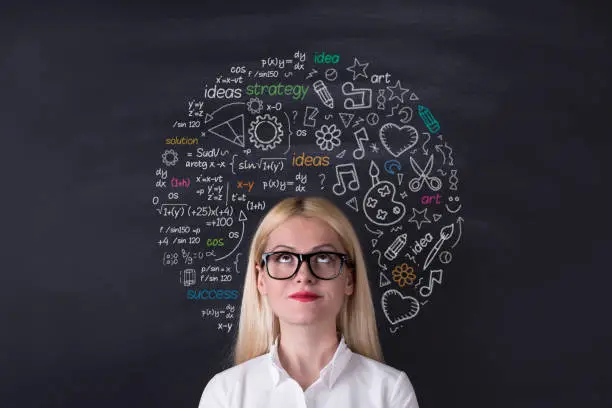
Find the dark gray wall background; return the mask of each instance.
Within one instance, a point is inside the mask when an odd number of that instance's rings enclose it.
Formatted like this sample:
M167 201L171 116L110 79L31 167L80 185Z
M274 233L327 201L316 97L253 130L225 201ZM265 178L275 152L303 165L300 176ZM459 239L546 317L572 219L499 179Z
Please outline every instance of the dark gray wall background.
M446 281L438 298L399 337L382 336L387 362L409 373L422 407L612 407L609 306L609 181L604 163L609 156L610 22L604 3L557 1L483 2L278 2L256 3L236 1L194 5L175 3L173 7L45 6L6 9L1 18L0 94L3 149L3 215L0 360L2 406L10 407L195 407L206 381L223 366L215 357L226 343L208 324L194 317L193 308L164 278L154 244L158 226L150 202L161 139L170 117L176 115L203 80L230 66L300 49L359 56L407 80L452 131L467 229L451 267L462 278Z

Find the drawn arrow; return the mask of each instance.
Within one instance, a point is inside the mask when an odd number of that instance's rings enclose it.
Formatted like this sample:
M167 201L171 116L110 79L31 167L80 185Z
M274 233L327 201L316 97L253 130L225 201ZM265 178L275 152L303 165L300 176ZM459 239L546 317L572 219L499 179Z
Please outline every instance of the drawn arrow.
M451 248L454 248L460 240L462 235L462 224L464 220L460 215L457 220L457 222L459 225L459 231L457 239L453 245L452 244Z
M446 160L446 155L445 155L443 150L442 149L443 145L435 145L435 150L439 152L439 153L443 155L443 165L445 164Z
M453 152L452 148L450 146L449 147L445 141L444 145L449 151L449 165L452 166L454 161L452 156Z
M383 231L379 230L380 229L372 231L367 224L364 224L367 230L372 233L376 235L379 239L383 234Z

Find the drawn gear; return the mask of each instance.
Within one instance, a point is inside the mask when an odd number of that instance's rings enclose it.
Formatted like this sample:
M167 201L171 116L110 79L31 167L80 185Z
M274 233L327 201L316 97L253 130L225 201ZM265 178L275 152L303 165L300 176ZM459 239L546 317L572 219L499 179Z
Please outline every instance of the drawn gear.
M178 162L179 158L178 154L175 150L171 149L169 150L165 150L162 154L162 159L165 165L168 166L173 166Z
M277 118L267 114L261 116L257 116L256 120L250 123L248 132L250 136L249 140L258 148L265 151L273 149L281 143L283 134L282 127ZM274 134L272 137L268 137L262 138L262 136L258 134L258 130L263 124L265 128L272 127Z
M261 113L264 107L263 101L261 99L257 98L250 98L250 100L246 103L248 111L252 114L255 115Z

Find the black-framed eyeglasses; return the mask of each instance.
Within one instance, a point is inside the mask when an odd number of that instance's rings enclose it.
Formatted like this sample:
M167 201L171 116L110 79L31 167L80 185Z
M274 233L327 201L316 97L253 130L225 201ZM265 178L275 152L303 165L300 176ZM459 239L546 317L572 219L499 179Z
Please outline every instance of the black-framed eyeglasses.
M331 280L337 278L342 272L344 264L351 267L351 263L347 254L337 252L323 251L303 254L285 251L278 251L276 252L268 252L262 254L262 266L265 265L267 273L271 278L279 280L284 280L293 278L298 271L303 261L306 261L312 274L319 279L324 280Z

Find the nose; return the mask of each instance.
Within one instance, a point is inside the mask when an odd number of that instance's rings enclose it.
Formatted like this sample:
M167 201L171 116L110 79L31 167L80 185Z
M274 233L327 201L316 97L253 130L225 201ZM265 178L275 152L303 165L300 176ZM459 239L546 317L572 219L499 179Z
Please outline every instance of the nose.
M300 266L296 274L296 277L298 281L308 280L312 282L316 281L315 280L315 276L311 273L308 263L304 260Z

